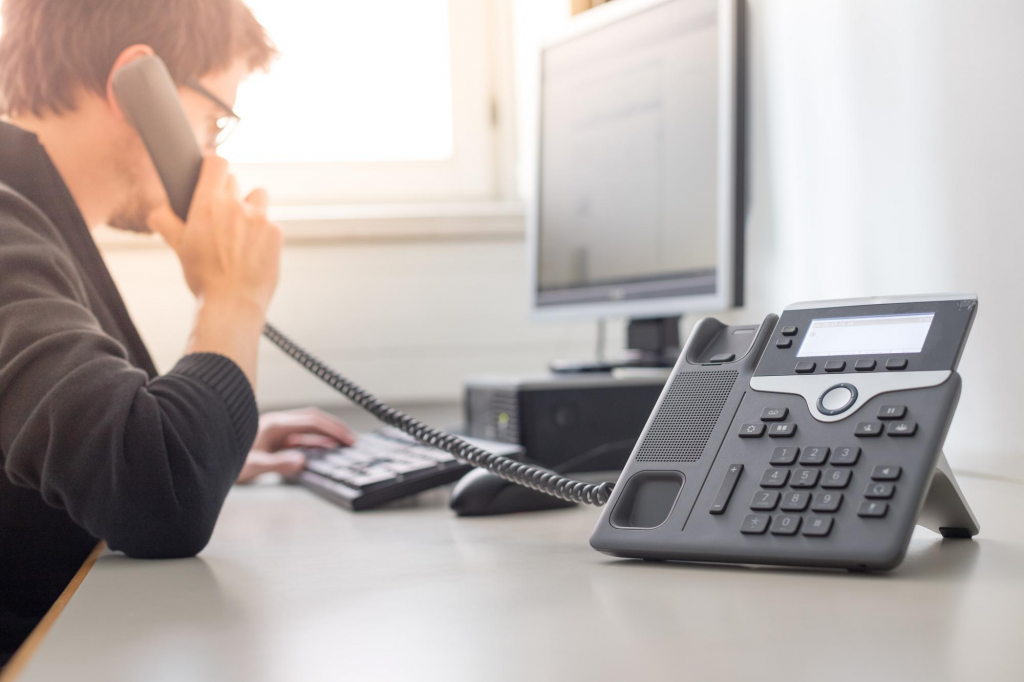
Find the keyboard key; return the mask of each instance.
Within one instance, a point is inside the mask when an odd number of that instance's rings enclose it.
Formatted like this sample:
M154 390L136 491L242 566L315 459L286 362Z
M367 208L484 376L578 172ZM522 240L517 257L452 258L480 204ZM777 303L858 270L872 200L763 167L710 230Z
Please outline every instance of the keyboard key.
M833 524L833 518L827 517L812 516L805 521L802 534L806 537L824 537L829 534Z
M888 434L892 437L905 437L914 435L917 430L917 423L910 421L901 421L897 422L894 422L889 425Z
M859 447L849 447L843 446L835 449L829 462L834 466L851 466L855 465L859 458L861 450Z
M803 450L799 458L799 463L805 465L820 465L825 463L830 451L829 447L815 446L806 446Z
M801 517L794 515L780 515L775 517L771 525L771 533L774 535L784 535L788 536L796 534L800 527Z
M789 465L795 462L800 451L800 449L796 447L780 447L774 449L769 461L773 465Z
M858 512L858 516L863 517L881 518L886 515L888 508L888 504L883 502L864 501L860 505Z
M881 481L894 481L899 479L901 472L901 467L892 465L878 465L873 468L871 475L872 480Z
M789 475L789 471L784 469L769 469L764 472L760 483L761 487L768 488L780 488L785 486L788 480Z
M858 437L875 437L880 435L883 430L883 426L881 422L874 421L876 422L859 422L855 428L854 435Z
M742 438L758 438L764 435L766 428L765 424L744 424L740 427L738 435Z
M906 406L900 405L888 405L879 408L878 419L903 419L906 415L907 410Z
M843 499L843 494L835 492L825 492L815 495L811 508L812 511L821 512L833 512L837 511Z
M867 487L864 494L867 499L889 499L893 497L895 490L895 484L890 482L872 482Z
M768 429L768 433L769 437L774 438L790 437L793 436L797 429L797 425L793 423L778 423L776 424L772 424Z
M759 491L755 493L750 506L751 509L757 511L771 511L775 509L778 504L780 493L775 491Z
M793 488L813 488L818 482L820 471L816 469L798 469L794 474L791 484Z
M782 498L782 505L781 509L784 511L803 511L807 509L811 499L811 493L802 491L797 492L789 491L784 494Z
M768 529L771 517L766 514L751 514L746 516L742 524L740 531L745 534L764 534Z
M847 487L851 479L852 473L850 469L829 469L824 472L821 484L822 488L835 489L842 489Z
M731 464L727 470L725 478L713 503L710 510L710 514L722 514L726 509L739 478L743 471L744 467L742 464Z
M797 373L813 373L816 367L816 363L808 361L801 361L796 364L794 370Z
M770 407L764 409L761 415L761 420L766 422L771 421L781 421L785 420L789 412L788 408L774 408Z

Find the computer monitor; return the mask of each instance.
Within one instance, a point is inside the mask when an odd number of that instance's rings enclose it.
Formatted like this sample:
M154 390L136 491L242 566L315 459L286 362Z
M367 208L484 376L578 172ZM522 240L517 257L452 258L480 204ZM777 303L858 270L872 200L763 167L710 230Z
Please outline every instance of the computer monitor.
M683 313L724 309L741 304L743 291L743 35L739 3L734 0L616 0L576 16L567 32L541 50L539 145L536 171L537 185L532 197L528 228L533 313L541 317L583 316L675 319Z

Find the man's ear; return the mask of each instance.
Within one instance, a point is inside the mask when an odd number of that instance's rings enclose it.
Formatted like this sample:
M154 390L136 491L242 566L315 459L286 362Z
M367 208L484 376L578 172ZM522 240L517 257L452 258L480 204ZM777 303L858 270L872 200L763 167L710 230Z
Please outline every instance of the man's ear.
M120 68L139 58L155 54L153 48L144 44L137 44L128 47L121 52L115 61L108 75L106 86L106 97L108 105L117 120L127 120L117 101L113 89L113 76Z

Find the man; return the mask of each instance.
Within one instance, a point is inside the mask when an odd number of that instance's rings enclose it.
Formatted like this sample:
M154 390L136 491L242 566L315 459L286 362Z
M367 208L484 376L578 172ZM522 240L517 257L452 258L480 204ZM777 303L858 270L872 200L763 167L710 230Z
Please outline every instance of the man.
M242 199L224 161L214 155L241 80L254 70L265 69L276 53L261 26L239 0L3 0L3 32L0 36L0 90L4 119L0 124L0 467L0 666L43 615L99 540L135 558L192 557L206 545L231 483L271 469L292 474L304 465L295 445L352 443L346 426L313 410L258 417L254 394L258 339L277 282L282 236L266 218L267 195L259 189ZM198 305L184 357L166 374L159 376L89 233L103 223L126 230L158 232L175 251ZM177 84L188 118L207 156L187 222L174 216L147 152L112 95L111 74L132 60L155 53L164 60Z

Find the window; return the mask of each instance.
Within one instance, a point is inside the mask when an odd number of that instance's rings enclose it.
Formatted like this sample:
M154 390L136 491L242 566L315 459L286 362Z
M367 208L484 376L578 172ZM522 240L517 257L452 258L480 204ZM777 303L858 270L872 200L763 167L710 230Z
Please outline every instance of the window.
M256 74L241 88L236 109L244 122L222 149L244 185L267 186L276 205L497 200L497 129L493 117L495 82L495 5L492 0L289 0L246 0L283 53L268 75Z

